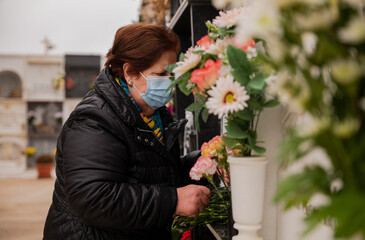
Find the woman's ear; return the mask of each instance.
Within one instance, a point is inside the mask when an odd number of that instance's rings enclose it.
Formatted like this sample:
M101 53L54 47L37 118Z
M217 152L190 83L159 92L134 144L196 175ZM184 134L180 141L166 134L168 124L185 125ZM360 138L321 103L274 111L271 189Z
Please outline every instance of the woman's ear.
M128 63L124 63L123 66L123 71L124 77L126 81L128 84L132 83L133 79L133 75L131 73L131 65Z

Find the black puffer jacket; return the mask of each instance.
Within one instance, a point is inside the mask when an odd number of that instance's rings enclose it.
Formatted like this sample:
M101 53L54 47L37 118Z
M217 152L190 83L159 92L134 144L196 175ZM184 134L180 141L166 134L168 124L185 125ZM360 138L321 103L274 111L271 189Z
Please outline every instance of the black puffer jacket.
M151 130L139 115L138 111L129 98L116 83L109 71L103 70L97 79L94 90L89 93L72 113L63 128L57 144L56 167L57 176L52 204L49 211L44 230L44 240L84 239L171 239L170 228L177 202L177 195L176 188L189 183L188 172L200 153L196 152L180 159L179 153L178 134L185 127L186 119L174 122L167 108L159 108L164 128L164 146L160 143Z

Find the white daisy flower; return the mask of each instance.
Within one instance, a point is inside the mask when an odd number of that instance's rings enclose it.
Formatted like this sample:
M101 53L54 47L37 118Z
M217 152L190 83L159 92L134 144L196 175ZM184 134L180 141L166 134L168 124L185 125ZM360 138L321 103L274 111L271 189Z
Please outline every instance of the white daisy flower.
M228 28L237 25L240 20L242 16L246 11L246 9L244 8L237 8L229 11L225 12L220 11L218 16L213 20L212 24L218 27L226 27Z
M229 74L225 77L221 77L216 81L216 86L212 86L211 90L208 91L209 97L206 103L207 108L209 113L214 113L212 114L217 115L220 119L226 114L235 112L243 109L248 106L246 102L250 99L244 86L242 86L237 82L234 81L233 76Z
M175 63L178 65L177 66L173 71L176 80L178 78L188 71L196 66L200 61L202 56L199 54L195 54L194 51L203 50L205 50L198 46L197 47L191 48L185 53L185 59L182 61Z
M220 69L219 72L220 77L226 77L226 76L231 74L232 68L230 64L222 64Z

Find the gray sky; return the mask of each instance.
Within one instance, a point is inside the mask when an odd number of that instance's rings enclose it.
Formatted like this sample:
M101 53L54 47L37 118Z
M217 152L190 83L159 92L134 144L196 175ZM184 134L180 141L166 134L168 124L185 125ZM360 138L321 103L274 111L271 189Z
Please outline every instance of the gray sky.
M43 54L45 51L44 45L40 42L47 36L55 46L48 54L98 54L105 55L108 49L111 47L116 30L120 27L138 20L140 0L0 0L0 54Z

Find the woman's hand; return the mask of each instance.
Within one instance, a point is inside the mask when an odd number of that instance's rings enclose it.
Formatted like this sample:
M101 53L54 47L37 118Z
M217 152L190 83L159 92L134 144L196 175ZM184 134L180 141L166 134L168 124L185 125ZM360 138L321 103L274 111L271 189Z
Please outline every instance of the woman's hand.
M202 212L208 204L210 199L210 191L207 187L198 185L188 185L188 186L177 188L177 194L178 198L176 210L175 215L194 217L198 216L200 212Z

